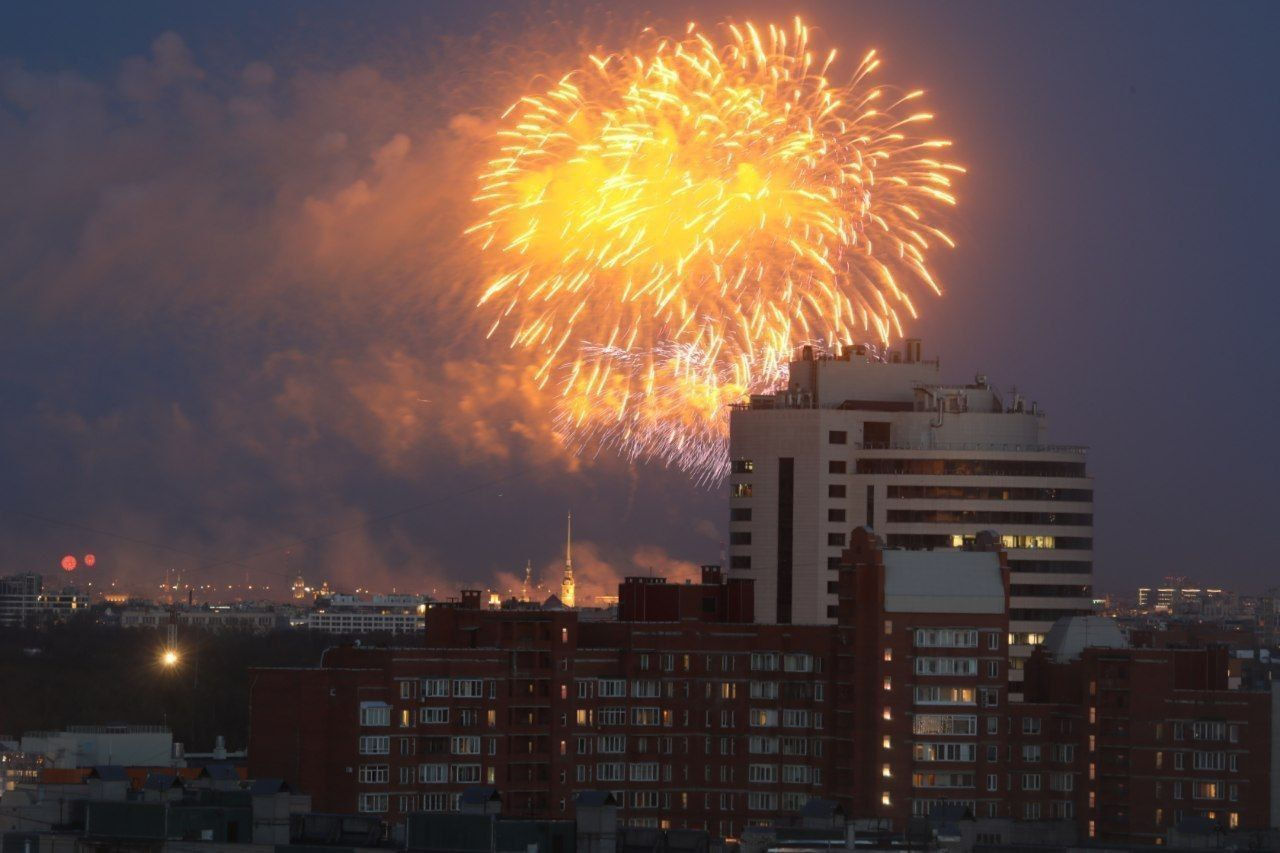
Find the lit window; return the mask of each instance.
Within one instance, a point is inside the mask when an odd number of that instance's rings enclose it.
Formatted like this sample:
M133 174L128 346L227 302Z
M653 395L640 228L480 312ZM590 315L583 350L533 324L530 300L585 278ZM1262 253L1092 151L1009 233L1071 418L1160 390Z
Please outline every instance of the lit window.
M887 806L891 805L891 798L889 792L885 791L886 792L882 792L881 801L882 805Z

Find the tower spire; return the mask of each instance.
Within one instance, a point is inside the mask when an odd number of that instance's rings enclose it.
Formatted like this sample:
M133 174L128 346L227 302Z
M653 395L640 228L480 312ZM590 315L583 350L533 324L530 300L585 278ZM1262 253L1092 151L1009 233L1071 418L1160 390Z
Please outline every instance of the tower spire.
M561 602L567 607L571 608L575 606L575 585L572 568L571 547L572 515L570 511L567 516L565 564L565 569L561 587Z
M524 577L522 593L522 601L527 603L529 601L532 571L531 564L531 560L527 560Z

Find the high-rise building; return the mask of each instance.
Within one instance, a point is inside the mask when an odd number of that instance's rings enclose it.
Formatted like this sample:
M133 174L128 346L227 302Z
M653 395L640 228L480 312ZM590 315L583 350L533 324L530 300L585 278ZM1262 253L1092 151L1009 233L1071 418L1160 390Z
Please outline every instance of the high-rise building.
M755 579L756 619L785 623L823 623L835 619L837 567L850 528L867 524L883 538L888 548L929 549L960 547L988 528L1000 534L1011 568L1010 682L1016 700L1023 661L1057 618L1092 611L1092 477L1086 472L1085 448L1048 444L1046 414L1017 393L1002 394L981 375L967 385L942 384L938 360L923 361L918 340L907 340L904 352L877 354L867 347L847 347L840 356L820 355L808 346L791 366L789 387L776 394L755 396L730 412L730 574Z

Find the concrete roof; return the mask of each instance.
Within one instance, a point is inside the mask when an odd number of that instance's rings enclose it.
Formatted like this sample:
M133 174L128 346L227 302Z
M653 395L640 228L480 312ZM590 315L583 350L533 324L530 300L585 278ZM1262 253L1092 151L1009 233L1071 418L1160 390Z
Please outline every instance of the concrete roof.
M885 610L889 612L1002 613L1005 605L1005 594L998 554L994 552L949 550L927 551L887 550L882 553L885 570Z
M1056 621L1046 636L1044 643L1044 650L1059 662L1078 658L1085 648L1128 648L1128 643L1114 620L1106 617L1088 615L1064 617Z

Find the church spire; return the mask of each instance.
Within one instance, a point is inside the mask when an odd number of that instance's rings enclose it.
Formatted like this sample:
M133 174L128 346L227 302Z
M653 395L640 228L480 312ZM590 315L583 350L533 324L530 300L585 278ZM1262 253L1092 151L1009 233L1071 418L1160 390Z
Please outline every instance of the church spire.
M569 511L567 518L565 564L565 569L561 587L561 601L564 606L571 608L575 606L575 584L573 575L571 551L572 515Z

